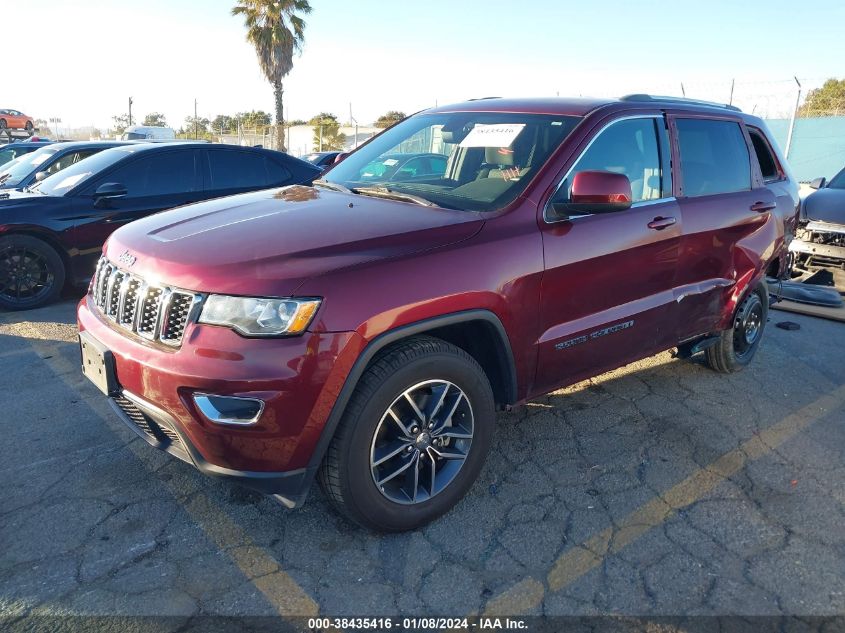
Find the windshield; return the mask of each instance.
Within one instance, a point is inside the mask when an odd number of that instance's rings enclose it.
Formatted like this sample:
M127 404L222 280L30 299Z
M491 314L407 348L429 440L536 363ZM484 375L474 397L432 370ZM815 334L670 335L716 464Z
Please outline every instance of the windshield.
M827 186L828 188L839 189L845 189L845 168L836 175L833 178Z
M149 136L145 133L131 132L127 132L122 135L121 140L140 140L145 139Z
M31 188L36 191L48 195L62 196L72 188L86 180L93 175L114 164L131 154L123 148L112 148L101 151L70 166L65 169L46 178Z
M7 187L13 187L19 183L35 171L46 161L59 150L49 146L37 150L31 153L23 155L12 161L2 166L2 173L0 173L0 181Z
M412 117L390 128L350 155L326 174L325 181L367 195L413 199L448 208L476 211L491 211L500 209L519 195L553 152L581 120L577 117L490 112L427 113Z

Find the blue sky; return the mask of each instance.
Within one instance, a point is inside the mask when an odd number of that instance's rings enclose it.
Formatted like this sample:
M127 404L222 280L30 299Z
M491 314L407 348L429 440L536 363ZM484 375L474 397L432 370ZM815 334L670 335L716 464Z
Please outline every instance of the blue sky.
M308 18L305 47L286 83L286 104L290 117L307 118L319 111L330 111L347 120L351 101L355 119L365 125L390 108L411 112L433 105L482 96L617 95L633 92L680 94L682 81L687 96L727 101L732 79L736 79L735 101L748 110L777 114L795 98L794 74L809 88L830 76L845 77L844 3L824 0L803 11L796 2L760 1L659 2L608 0L576 3L545 0L430 0L424 2L312 0L313 12ZM239 19L230 15L231 0L147 0L143 1L38 0L36 40L26 28L2 35L8 60L20 50L20 68L33 71L29 78L4 84L3 104L42 118L61 116L65 126L109 126L112 115L125 111L127 96L134 96L134 114L162 111L176 128L192 111L195 97L202 117L251 109L273 109L272 91L261 75ZM15 0L0 0L0 9L13 4Z

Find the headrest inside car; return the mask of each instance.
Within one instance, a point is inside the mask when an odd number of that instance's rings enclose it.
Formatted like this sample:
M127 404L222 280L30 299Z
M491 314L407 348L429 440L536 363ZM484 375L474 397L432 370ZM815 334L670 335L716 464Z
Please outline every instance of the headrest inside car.
M514 165L514 150L507 148L486 147L485 150L485 163L493 165L499 165L510 166Z

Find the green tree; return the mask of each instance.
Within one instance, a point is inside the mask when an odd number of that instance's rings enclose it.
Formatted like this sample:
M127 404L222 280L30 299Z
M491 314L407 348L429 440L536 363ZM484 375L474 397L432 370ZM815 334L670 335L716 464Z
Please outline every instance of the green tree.
M272 117L270 114L260 110L256 111L255 110L248 112L243 112L236 115L240 120L242 129L251 131L255 130L259 133L266 133L272 123Z
M232 15L243 17L247 33L246 38L255 48L261 70L274 89L276 127L276 148L284 152L283 80L292 70L294 52L301 52L304 36L305 22L301 16L311 13L311 7L308 0L238 0L232 11Z
M346 136L338 130L340 125L336 116L329 113L321 113L309 119L308 124L314 127L313 144L314 151L338 151L343 149L346 141Z
M832 78L826 81L821 88L810 90L804 103L798 108L798 117L832 116L845 114L845 79L839 80Z
M333 122L339 125L339 122L337 116L333 114L325 112L322 112L316 115L315 115L308 120L307 124L313 126L323 124L328 124L329 122Z
M206 139L210 137L209 127L210 121L206 118L189 116L185 118L184 126L180 132L181 137L189 139L193 138Z
M307 125L306 121L302 119L296 119L288 121L287 125L292 126L298 126Z
M220 134L228 132L229 133L237 132L237 122L236 118L228 115L217 115L210 123L212 131Z
M146 126L167 127L167 123L165 117L162 113L157 112L153 112L146 115L143 121L143 125Z
M385 114L380 116L374 123L374 127L383 128L389 127L402 120L407 116L404 112L398 111L389 111Z
M129 125L129 118L127 114L120 114L112 117L114 124L115 131L117 136L120 136Z

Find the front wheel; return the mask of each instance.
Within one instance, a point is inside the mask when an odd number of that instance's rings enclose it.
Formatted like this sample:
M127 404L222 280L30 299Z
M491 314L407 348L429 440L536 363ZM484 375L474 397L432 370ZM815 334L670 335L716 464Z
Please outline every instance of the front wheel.
M319 472L320 485L332 504L343 514L360 525L379 531L403 531L420 527L448 511L463 497L479 474L490 446L495 418L493 394L488 379L476 361L464 351L442 340L430 337L415 337L391 347L377 358L364 373L348 405Z
M760 344L768 317L768 293L765 283L762 283L746 296L735 312L731 328L722 332L718 342L705 350L705 359L709 367L721 373L732 373L740 370L750 363Z
M33 124L31 121L27 121L25 125L25 130L28 132L32 132L33 128Z
M50 245L36 238L26 235L12 235L0 238L0 307L11 310L23 310L39 307L55 300L61 292L65 279L65 268L61 257Z
M7 128L7 121L4 119L0 119L0 130L3 130Z

